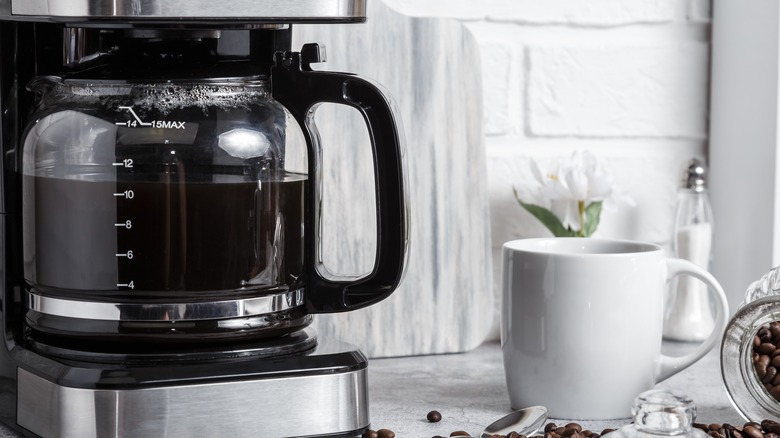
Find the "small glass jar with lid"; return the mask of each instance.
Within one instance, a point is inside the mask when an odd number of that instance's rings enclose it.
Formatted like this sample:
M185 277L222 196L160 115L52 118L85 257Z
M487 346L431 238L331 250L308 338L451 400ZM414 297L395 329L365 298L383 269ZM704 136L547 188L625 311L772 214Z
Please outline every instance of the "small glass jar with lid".
M766 418L780 418L780 267L775 267L748 287L744 300L726 328L721 349L721 368L723 381L733 405L742 416L750 421L760 421Z
M696 407L691 399L686 395L679 392L665 389L652 389L644 392L637 396L632 407L633 422L609 434L609 438L660 438L664 437L687 438L709 438L709 435L693 426L696 415Z

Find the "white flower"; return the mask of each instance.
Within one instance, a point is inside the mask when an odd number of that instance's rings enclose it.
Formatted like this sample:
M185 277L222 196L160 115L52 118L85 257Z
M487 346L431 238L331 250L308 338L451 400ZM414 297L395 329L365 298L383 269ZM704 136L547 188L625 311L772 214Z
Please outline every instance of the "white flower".
M556 162L552 168L543 170L535 160L531 160L531 169L537 181L541 184L540 191L541 196L551 202L551 211L560 219L565 227L577 230L582 226L583 207L592 202L609 200L614 194L614 176L604 162L598 159L589 151L580 152L576 150L568 160ZM634 202L627 198L628 203Z

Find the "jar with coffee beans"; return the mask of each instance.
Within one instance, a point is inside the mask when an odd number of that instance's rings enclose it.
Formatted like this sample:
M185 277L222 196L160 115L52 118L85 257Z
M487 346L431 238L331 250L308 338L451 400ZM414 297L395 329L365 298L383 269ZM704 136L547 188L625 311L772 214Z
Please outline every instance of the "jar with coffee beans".
M722 377L729 396L734 406L742 416L751 421L759 422L763 419L769 418L776 419L780 418L780 267L776 267L748 287L744 301L727 326L724 335L721 351L721 363Z

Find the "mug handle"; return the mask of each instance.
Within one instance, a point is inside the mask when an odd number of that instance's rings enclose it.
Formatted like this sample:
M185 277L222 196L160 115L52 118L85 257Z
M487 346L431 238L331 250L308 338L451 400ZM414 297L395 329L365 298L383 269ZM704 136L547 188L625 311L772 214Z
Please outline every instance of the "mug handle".
M305 229L308 235L316 235L305 239L305 253L307 270L305 300L309 313L333 313L354 310L374 304L386 298L397 288L403 277L407 261L409 216L407 202L402 125L391 100L378 85L353 74L312 70L309 64L321 62L323 53L317 44L305 44L300 52L276 52L271 70L272 92L273 98L285 106L301 127L308 146L309 172L310 181L307 190ZM373 269L367 276L355 279L344 276L340 277L327 273L320 259L318 235L320 228L320 154L319 135L314 122L314 114L320 103L333 103L349 106L359 111L367 125L373 151L377 220L377 252Z
M727 321L728 309L727 299L722 288L715 278L706 270L687 260L676 258L667 258L666 262L667 266L667 282L677 275L688 274L700 280L708 285L710 293L715 297L716 311L714 327L707 339L691 352L683 356L675 357L661 354L657 382L663 381L693 364L707 354L721 339Z

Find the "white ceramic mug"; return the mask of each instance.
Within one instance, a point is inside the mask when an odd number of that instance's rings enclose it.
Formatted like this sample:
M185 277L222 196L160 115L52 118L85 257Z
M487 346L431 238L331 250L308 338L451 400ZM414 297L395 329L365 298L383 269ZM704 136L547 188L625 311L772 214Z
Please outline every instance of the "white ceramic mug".
M720 285L707 271L685 260L666 257L661 247L650 243L586 238L542 238L511 241L503 245L501 340L508 391L513 409L534 405L546 405L551 417L571 419L612 419L629 417L633 399L640 393L696 362L715 346L722 335L728 312L726 297ZM682 274L691 275L707 283L715 299L717 311L715 327L707 339L687 355L680 357L665 356L661 351L666 283L673 277Z

